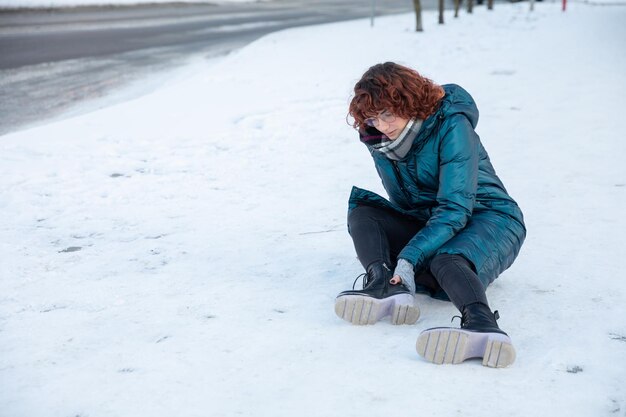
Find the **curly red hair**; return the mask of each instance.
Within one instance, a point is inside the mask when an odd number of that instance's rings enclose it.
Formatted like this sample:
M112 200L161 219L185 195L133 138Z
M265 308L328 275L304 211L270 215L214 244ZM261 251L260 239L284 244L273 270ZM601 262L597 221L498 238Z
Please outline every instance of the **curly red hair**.
M349 115L354 119L353 126L357 129L364 125L367 118L375 116L381 112L386 110L399 117L410 119L415 118L423 120L435 112L441 99L445 95L443 88L429 79L421 76L417 71L390 61L370 67L356 84L354 88L354 95L349 106Z

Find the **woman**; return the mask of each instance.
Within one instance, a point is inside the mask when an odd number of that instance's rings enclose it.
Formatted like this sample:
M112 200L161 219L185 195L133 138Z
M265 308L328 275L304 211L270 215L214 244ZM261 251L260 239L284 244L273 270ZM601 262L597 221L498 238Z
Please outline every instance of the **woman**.
M516 359L510 337L497 326L498 313L491 311L485 293L486 287L515 260L526 235L522 212L500 181L475 130L478 119L478 110L471 96L458 85L437 85L411 69L391 62L372 66L356 84L349 111L362 141L370 151L389 200L369 191L354 187L349 200L348 227L359 259L366 271L363 275L363 289L344 291L336 299L335 310L338 316L355 324L371 324L389 315L393 324L414 324L420 315L414 300L415 291L450 301L461 311L461 328L434 328L423 331L417 339L417 352L427 360L436 363L459 363L471 357L483 357L483 366L506 367Z

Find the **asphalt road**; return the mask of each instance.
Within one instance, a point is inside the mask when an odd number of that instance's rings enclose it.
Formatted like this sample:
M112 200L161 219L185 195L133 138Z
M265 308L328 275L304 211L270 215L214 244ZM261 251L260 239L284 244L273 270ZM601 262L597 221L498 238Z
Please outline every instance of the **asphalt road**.
M240 47L268 33L285 28L366 17L371 13L371 0L274 0L266 2L218 5L204 4L172 4L141 6L0 11L0 135L59 118L92 110L101 106L146 93L158 87L161 75L195 57L211 58ZM385 15L412 11L412 2L408 0L377 0L376 15ZM435 0L422 0L424 8L435 8Z

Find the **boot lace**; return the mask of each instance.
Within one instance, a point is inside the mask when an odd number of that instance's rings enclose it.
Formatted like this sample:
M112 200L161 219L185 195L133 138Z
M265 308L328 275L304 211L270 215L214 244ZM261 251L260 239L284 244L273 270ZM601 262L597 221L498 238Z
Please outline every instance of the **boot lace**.
M461 328L463 328L466 321L466 315L463 313L462 312L463 316L464 317L456 315L452 317L451 322L452 323L456 317L457 318L461 321Z
M369 273L366 272L361 274L356 277L353 283L352 289L354 290L355 288L356 283L361 277L362 279L362 288L364 289L367 285L369 282L371 278L369 274ZM387 271L391 271L391 269L386 265L388 264L384 263L382 265Z
M465 309L462 312L462 316L460 316L456 315L452 317L451 322L453 322L455 318L459 318L461 322L460 327L462 328L466 327L469 321L469 318L467 313ZM499 311L497 310L493 312L493 315L496 321L500 318Z
M356 277L353 283L352 289L354 290L357 282L361 277L362 279L362 288L365 288L369 280L369 275L366 273L362 273Z

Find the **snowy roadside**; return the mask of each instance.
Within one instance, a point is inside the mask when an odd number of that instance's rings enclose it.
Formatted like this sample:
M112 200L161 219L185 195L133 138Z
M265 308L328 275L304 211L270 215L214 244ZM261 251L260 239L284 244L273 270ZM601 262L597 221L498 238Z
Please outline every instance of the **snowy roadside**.
M576 0L578 1L585 4L595 5L602 6L626 6L626 0Z
M265 37L211 65L196 67L193 76L148 96L76 118L0 137L0 387L0 416L268 416L381 415L396 411L434 416L557 416L626 415L624 376L626 369L626 284L620 267L626 200L625 144L620 129L626 94L626 58L623 53L625 8L602 8L575 4L564 14L556 3L538 4L531 15L527 4L501 5L491 14L482 9L439 27L434 14L425 19L426 33L414 34L412 14L377 19L373 30L367 20L288 30ZM369 327L352 327L333 316L333 299L361 272L345 228L346 200L352 184L382 192L369 156L344 119L352 85L369 65L389 59L412 66L441 83L458 82L475 96L482 114L478 130L501 178L525 212L529 234L519 260L487 290L493 307L501 311L500 323L517 344L518 360L510 369L492 370L472 361L461 366L436 366L421 361L413 348L420 329L447 324L455 311L450 304L419 297L422 316L415 326L394 327L385 322Z

